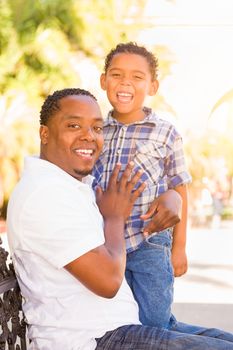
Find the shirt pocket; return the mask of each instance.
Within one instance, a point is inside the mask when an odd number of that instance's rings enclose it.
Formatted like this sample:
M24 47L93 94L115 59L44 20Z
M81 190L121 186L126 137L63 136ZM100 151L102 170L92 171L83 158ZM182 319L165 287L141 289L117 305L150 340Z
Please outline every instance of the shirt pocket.
M157 184L161 178L165 176L165 169L166 157L167 153L166 146L157 144L153 142L145 142L147 143L138 142L136 146L136 153L134 161L137 166L143 169L144 172L143 177L143 181L147 181L151 184Z

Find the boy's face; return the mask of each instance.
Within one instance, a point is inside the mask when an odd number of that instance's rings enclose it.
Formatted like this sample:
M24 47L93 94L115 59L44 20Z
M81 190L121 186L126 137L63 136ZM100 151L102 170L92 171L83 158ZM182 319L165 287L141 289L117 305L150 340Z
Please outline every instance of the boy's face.
M97 159L102 149L103 143L103 121L99 105L91 97L85 96L74 95L62 98L59 102L59 110L49 120L47 125L42 125L40 129L41 145L41 158L50 161L61 168L72 176L80 180L91 172Z
M115 118L124 123L128 123L143 119L144 115L142 109L147 94L151 96L155 94L158 88L158 81L156 80L152 81L149 65L145 57L136 54L120 53L118 54L114 55L106 73L101 75L101 86L103 90L106 90L107 96L114 110L113 115Z

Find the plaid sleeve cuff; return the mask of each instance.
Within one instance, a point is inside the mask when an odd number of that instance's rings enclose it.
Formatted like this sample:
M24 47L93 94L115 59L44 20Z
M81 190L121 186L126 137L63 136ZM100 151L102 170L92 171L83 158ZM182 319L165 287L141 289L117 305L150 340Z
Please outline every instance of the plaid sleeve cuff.
M191 175L190 174L186 172L182 172L182 173L176 175L170 178L169 179L168 187L171 189L177 186L186 184L191 183L192 179Z

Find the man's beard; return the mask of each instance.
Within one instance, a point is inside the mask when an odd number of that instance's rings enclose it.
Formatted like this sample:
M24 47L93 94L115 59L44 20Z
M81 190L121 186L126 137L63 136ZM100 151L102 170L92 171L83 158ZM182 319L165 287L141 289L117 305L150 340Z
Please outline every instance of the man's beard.
M82 170L74 169L74 173L78 176L83 176L83 177L88 175L92 173L92 169L86 170Z

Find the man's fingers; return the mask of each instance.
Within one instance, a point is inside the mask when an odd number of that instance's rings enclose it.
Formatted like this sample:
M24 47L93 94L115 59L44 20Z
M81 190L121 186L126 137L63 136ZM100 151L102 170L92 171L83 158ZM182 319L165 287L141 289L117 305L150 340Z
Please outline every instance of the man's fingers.
M110 189L115 188L118 178L119 173L121 168L121 164L119 163L117 163L114 168L112 172L111 176L109 180L108 187Z
M129 195L133 190L135 186L136 186L140 179L143 173L143 172L140 168L132 177L127 183L126 185L125 192L126 190Z
M119 184L119 190L122 191L126 191L126 188L129 182L130 184L132 180L130 180L131 174L132 176L132 172L134 165L134 163L133 162L129 162L126 167L121 177Z
M146 187L146 183L142 183L136 190L132 192L131 197L131 202L133 202L133 204L136 200L144 190Z
M156 211L156 207L155 206L151 206L146 213L141 215L140 218L140 219L145 220L149 219L150 218L154 215Z

